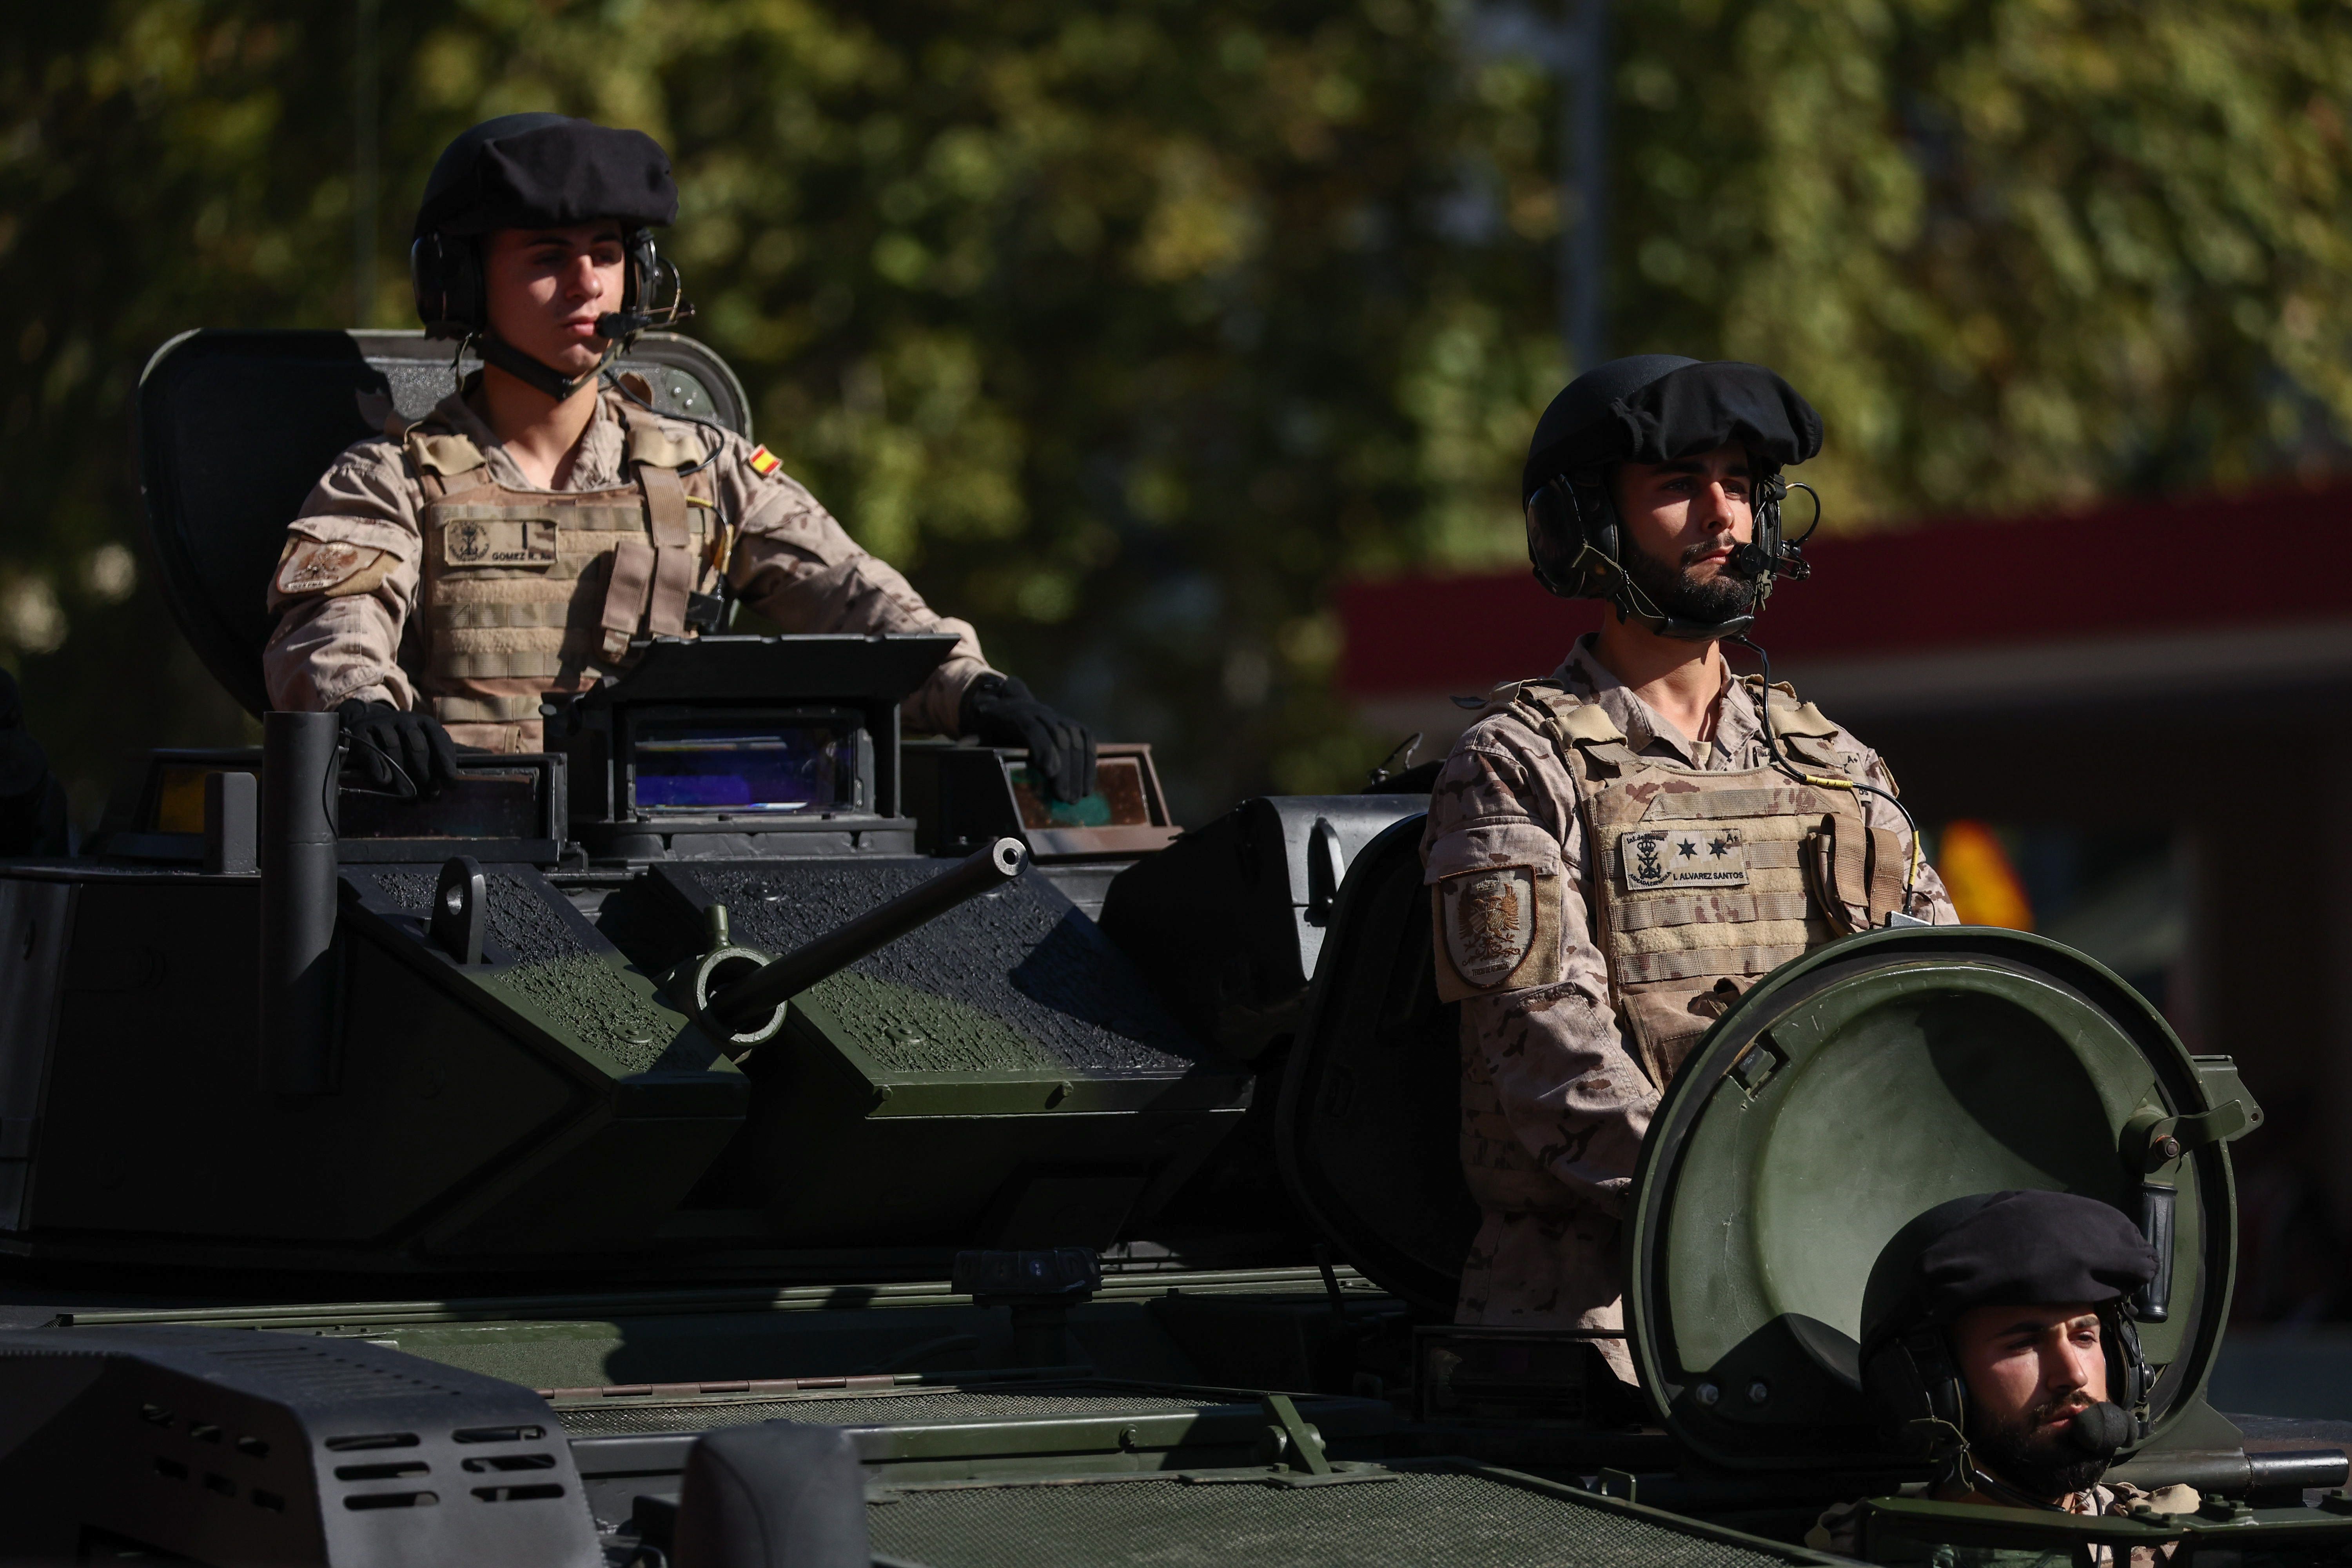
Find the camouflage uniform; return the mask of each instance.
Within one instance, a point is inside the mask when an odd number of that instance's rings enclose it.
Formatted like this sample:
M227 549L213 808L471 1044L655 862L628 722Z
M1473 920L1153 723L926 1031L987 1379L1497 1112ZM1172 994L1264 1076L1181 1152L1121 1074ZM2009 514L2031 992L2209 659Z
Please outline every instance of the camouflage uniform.
M2145 1506L2162 1515L2196 1512L2202 1500L2196 1489L2178 1484L2150 1490L2122 1482L2101 1482L2068 1499L2067 1512L2128 1517L2135 1508ZM1836 1505L1823 1512L1803 1540L1807 1547L1858 1557L1861 1548L1861 1501ZM2091 1549L2092 1568L2166 1568L2174 1556L2177 1543L2132 1547L2127 1565L2116 1565L2113 1547L2095 1545ZM1906 1495L1926 1495L1923 1486L1906 1489Z
M630 521L632 471L653 455L676 464L661 475L680 515L669 600L716 587L720 565L739 598L790 632L946 632L960 639L954 652L902 709L908 728L954 734L964 689L988 668L970 625L934 614L896 570L866 552L772 456L733 435L646 413L607 389L575 450L563 492L535 489L486 424L455 394L417 426L354 444L326 471L295 518L268 601L282 617L263 658L270 700L279 710L326 710L352 697L436 711L459 742L501 751L538 749L537 690L579 690L617 662L604 584L632 548L651 563L663 551L642 543L649 526ZM473 467L467 478L509 500L613 492L588 524L507 522L531 552L525 564L579 575L578 594L557 582L543 605L434 605L435 620L419 613L429 568L460 575L425 559L448 452ZM477 668L505 671L506 704L457 695L464 684L436 678L469 658ZM623 615L635 633L662 632L662 584L651 583ZM488 583L481 598L520 600L530 582ZM509 567L471 574L480 579L529 577Z
M1462 1001L1463 1161L1484 1219L1465 1267L1456 1321L1486 1325L1622 1330L1620 1214L1661 1084L1689 1043L1754 977L1732 973L1696 996L1689 980L1672 994L1687 1026L1674 1043L1663 1046L1632 977L1614 974L1596 935L1586 828L1563 735L1539 730L1542 713L1507 688L1455 745L1434 789L1423 843L1425 879L1433 891L1440 994ZM1587 637L1554 674L1556 708L1586 707L1585 729L1612 730L1627 762L1728 774L1769 766L1754 685L1735 681L1721 699L1712 743L1692 743L1594 659ZM1520 943L1486 964L1448 943L1484 914L1466 906L1498 871L1519 880L1503 890L1507 903L1530 896ZM1874 753L1781 689L1772 709L1788 749L1790 723L1802 712L1811 758L1844 757L1855 780L1892 791L1894 783ZM1750 948L1754 974L1832 933L1800 891L1792 919L1770 922L1784 948ZM1907 860L1909 839L1899 813L1883 800L1838 793L1839 805ZM1825 792L1807 792L1774 777L1743 795L1819 817ZM1923 866L1909 912L1938 924L1957 921L1939 879ZM1633 1380L1632 1361L1621 1339L1601 1342L1619 1375ZM1691 941L1722 914L1690 914ZM1799 846L1785 842L1778 866L1795 866Z

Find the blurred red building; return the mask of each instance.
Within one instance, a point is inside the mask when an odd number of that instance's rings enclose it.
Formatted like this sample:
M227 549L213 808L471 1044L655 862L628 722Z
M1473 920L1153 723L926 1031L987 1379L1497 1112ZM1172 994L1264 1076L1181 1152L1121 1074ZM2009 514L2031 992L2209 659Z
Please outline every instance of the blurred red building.
M2273 1120L2241 1146L2249 1246L2239 1306L2249 1316L2352 1315L2352 1278L2335 1260L2352 1236L2352 1154L2327 1130L2352 1102L2352 573L2332 552L2352 540L2352 486L2111 506L2062 516L1999 521L1951 520L1811 546L1812 579L1781 586L1755 632L1782 679L1883 752L1924 826L1973 818L1998 824L2033 900L2037 928L2105 959L2160 1002L2192 1049L2232 1054ZM1598 624L1601 605L1554 600L1517 570L1494 575L1362 582L1340 590L1343 688L1376 734L1427 733L1424 760L1459 733L1467 715L1448 699L1553 669L1574 637Z

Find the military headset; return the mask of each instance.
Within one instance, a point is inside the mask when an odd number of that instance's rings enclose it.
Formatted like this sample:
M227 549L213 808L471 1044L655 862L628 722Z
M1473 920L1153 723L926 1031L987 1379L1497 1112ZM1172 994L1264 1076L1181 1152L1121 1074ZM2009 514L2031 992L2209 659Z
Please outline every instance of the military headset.
M1967 1387L1943 1324L1929 1322L1887 1336L1865 1356L1862 1368L1864 1392L1878 1408L1898 1442L1916 1458L1947 1460L1964 1457L1968 1417ZM2117 1447L2146 1438L2150 1426L2145 1407L2154 1382L2127 1300L2121 1298L2097 1307L2107 1376L2108 1402L2119 1407L2128 1420L2128 1431ZM1962 1445L1957 1454L1948 1447L1957 1439ZM1951 1436L1944 1438L1938 1428L1948 1427Z
M1602 468L1553 476L1528 497L1525 509L1530 562L1538 583L1557 596L1608 599L1623 617L1641 617L1664 636L1696 641L1737 636L1748 628L1766 604L1777 576L1802 581L1811 575L1801 550L1821 521L1819 496L1808 486L1787 481L1776 468L1754 479L1750 500L1753 526L1751 541L1736 547L1727 566L1731 573L1755 583L1755 601L1748 615L1705 623L1665 614L1654 604L1622 565L1624 539L1621 518ZM1814 515L1804 534L1791 541L1782 531L1782 507L1791 489L1802 489L1814 500Z
M694 313L683 292L682 279L675 264L661 256L649 226L624 228L625 272L621 310L599 316L595 328L608 344L604 359L589 375L571 378L507 345L490 331L481 237L436 231L417 237L410 250L410 272L416 310L429 337L478 343L485 359L560 400L604 370L621 348L646 329L673 326Z

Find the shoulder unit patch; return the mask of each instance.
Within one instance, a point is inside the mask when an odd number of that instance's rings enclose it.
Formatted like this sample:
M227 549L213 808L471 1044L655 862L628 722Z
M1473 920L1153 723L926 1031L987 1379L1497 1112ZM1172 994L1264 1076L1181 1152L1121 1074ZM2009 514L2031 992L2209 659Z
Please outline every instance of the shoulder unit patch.
M1559 921L1550 903L1559 896L1559 878L1539 877L1530 866L1502 866L1447 878L1434 886L1440 998L1452 1002L1474 994L1521 989L1552 983L1559 979Z
M747 460L752 469L763 478L772 474L781 467L781 460L763 445L754 447Z
M296 537L286 545L273 586L277 597L289 598L310 595L341 596L371 591L381 584L394 563L387 552L345 542L324 542Z

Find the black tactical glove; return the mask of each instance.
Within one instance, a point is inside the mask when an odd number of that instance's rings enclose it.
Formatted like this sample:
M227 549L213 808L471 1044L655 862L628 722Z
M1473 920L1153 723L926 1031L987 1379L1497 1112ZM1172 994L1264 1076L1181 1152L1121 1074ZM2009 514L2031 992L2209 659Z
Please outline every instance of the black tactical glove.
M385 702L350 699L336 708L350 763L362 770L372 787L404 796L435 795L457 777L457 747L444 727L427 713L399 710Z
M1074 802L1094 792L1096 782L1096 744L1086 727L1059 714L1035 698L1021 680L989 672L973 680L961 700L960 718L962 731L989 746L1027 749L1031 768L1044 780L1051 797Z
M62 787L53 776L42 748L25 727L21 695L13 676L0 668L0 853L14 855L60 856L70 853L68 805Z

